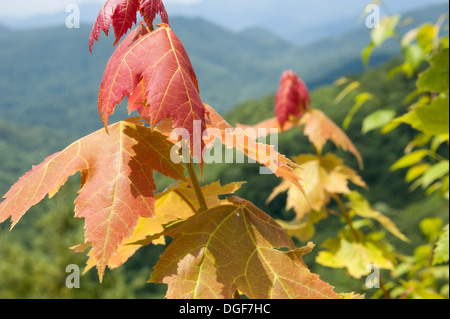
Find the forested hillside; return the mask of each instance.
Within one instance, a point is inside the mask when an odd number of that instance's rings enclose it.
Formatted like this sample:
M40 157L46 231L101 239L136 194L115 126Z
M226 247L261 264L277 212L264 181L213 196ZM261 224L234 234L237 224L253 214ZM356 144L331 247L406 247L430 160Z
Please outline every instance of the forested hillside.
M96 108L99 86L105 66L113 50L112 41L102 36L103 45L97 45L92 55L88 51L88 40L92 25L82 25L80 29L69 29L61 27L16 31L7 30L0 33L0 98L0 117L13 122L66 130L79 137L101 127ZM262 29L253 29L238 33L231 32L203 20L174 17L171 24L189 53L198 77L202 99L222 113L245 101L265 95L276 90L281 72L291 68L303 77L311 89L324 84L330 84L344 74L364 71L359 54L369 40L367 29L358 30L346 35L317 42L306 47L299 47L284 41ZM372 61L374 65L396 54L398 49L394 42L387 45L375 52ZM409 14L421 21L435 21L443 10L441 6ZM124 108L118 108L119 118L126 114Z

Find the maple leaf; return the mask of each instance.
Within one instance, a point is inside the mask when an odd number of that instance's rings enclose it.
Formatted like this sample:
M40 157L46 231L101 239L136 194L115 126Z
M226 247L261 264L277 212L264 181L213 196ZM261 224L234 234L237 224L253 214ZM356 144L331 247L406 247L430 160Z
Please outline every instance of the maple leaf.
M169 284L167 298L232 298L237 290L250 298L272 299L301 298L340 298L327 283L320 280L318 275L311 273L302 260L302 256L311 251L314 245L310 244L306 247L296 248L289 235L269 216L247 201L235 197L229 199L229 204L216 207L194 216L183 222L168 227L164 233L175 238L163 254L155 267L150 279L151 282L164 283ZM287 247L287 251L279 250Z
M277 221L292 237L296 237L301 241L307 241L315 235L316 231L315 224L328 217L327 211L323 210L321 211L310 211L300 222L297 218L291 221L277 220Z
M306 110L311 101L308 90L304 82L292 71L284 71L280 80L280 85L275 98L275 113L278 119L279 125L283 128L286 122L290 121L290 118L293 117L299 119Z
M111 23L113 26L115 37L114 45L117 45L122 37L130 30L137 20L136 13L140 11L146 22L149 27L152 26L154 20L157 14L160 14L163 23L169 24L167 12L161 0L108 0L103 6L98 16L91 32L89 43L89 48L91 52L94 41L98 41L101 30L108 36Z
M377 233L372 233L363 237L359 242L352 240L341 231L341 237L327 240L322 246L327 250L320 251L315 261L324 266L334 268L346 268L349 275L357 279L369 275L368 265L376 265L381 269L386 269L393 270L396 262L395 256L392 252L392 247L383 243L382 240L383 234Z
M296 220L301 221L312 210L319 212L328 204L331 198L332 194L350 194L351 192L348 186L349 181L361 187L366 187L366 184L354 170L344 165L342 160L330 153L324 156L306 155L301 155L294 158L295 163L300 167L294 171L303 182L303 186L304 192L300 192L299 189L287 180L283 181L280 185L276 187L268 199L268 202L272 201L278 194L288 191L286 210L294 209L296 216Z
M232 128L232 127L216 110L209 105L208 104L204 104L206 112L207 124L208 128L213 128L224 131L224 130Z
M128 35L118 47L107 64L100 88L98 105L101 118L106 127L110 115L114 112L115 107L126 97L131 98L129 105L129 110L137 109L142 117L149 121L153 129L158 123L172 117L175 128L184 128L189 132L191 139L191 151L204 147L201 137L205 127L205 109L199 95L198 84L194 70L187 54L182 44L168 25L162 24L158 30L144 34L142 25ZM194 125L194 121L199 121L200 125Z
M335 145L351 152L357 159L361 167L363 166L363 161L359 152L347 135L324 113L317 109L308 109L299 122L304 125L304 133L319 152L321 151L328 140L331 140Z
M166 137L145 127L123 121L109 127L109 134L102 129L75 142L64 150L49 157L42 163L23 176L4 196L5 200L0 205L0 223L11 217L13 227L30 207L41 201L48 194L50 198L55 195L68 178L76 173L81 172L81 187L75 203L75 217L85 218L85 242L91 242L101 281L108 259L115 253L123 238L131 236L139 217L154 217L154 192L156 188L153 179L154 169L164 175L177 180L185 180L183 165L171 162L170 153L173 144L167 141Z
M161 19L162 23L169 24L169 18L162 0L140 0L140 11L146 22L146 23L149 27L152 26L154 20L157 14L161 15Z
M350 216L356 215L365 218L369 218L377 220L383 227L398 238L405 242L410 242L410 240L402 233L391 219L379 212L374 210L369 203L360 193L354 191L346 195L349 200L350 212Z
M189 180L179 182L162 192L155 195L155 210L154 217L150 218L140 217L133 232L131 238L124 238L117 250L116 254L109 259L108 266L111 270L124 264L138 249L145 245L151 244L165 244L164 237L160 237L154 240L145 240L164 231L163 225L171 223L175 221L188 218L194 215L200 207L193 187ZM202 192L206 202L209 207L214 207L228 203L227 201L219 198L220 195L226 195L235 193L245 183L233 183L222 186L219 182L215 182L202 187ZM97 264L91 250L88 254L89 258L84 272L86 272ZM76 251L81 252L87 248L84 244L72 247Z
M133 111L137 111L140 116L145 121L148 123L151 123L150 110L149 106L146 104L145 93L145 89L144 82L142 79L138 84L133 92L128 98L128 111L130 115Z

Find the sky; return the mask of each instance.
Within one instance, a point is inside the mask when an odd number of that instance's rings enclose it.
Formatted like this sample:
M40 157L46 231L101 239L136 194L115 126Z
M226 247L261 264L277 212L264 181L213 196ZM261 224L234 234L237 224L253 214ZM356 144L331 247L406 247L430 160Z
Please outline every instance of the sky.
M237 11L235 8L240 8L247 9L252 8L258 12L268 9L273 9L273 5L268 5L269 2L274 3L281 9L280 2L291 3L295 3L299 9L306 6L321 7L326 11L333 11L335 7L343 7L347 7L347 11L352 11L352 7L356 7L358 2L364 4L372 1L356 0L321 0L317 1L301 0L219 0L164 0L165 7L179 11L176 13L181 13L185 11L189 12L189 7L194 8L201 6L207 6L212 4L217 7L219 11L226 13L232 10ZM64 10L70 4L79 4L92 3L102 5L106 0L32 0L10 1L1 0L0 5L0 16L5 16L21 18L37 15L53 13ZM415 7L422 5L437 3L448 3L448 0L385 0L388 4L394 8L402 8L410 6Z
M12 1L2 0L0 3L0 16L5 16L21 18L37 15L55 13L64 10L70 4L75 4L92 3L102 5L106 0L30 0ZM174 4L189 5L201 3L203 1L210 1L208 0L164 0L164 4Z
M343 33L357 27L366 6L375 0L234 0L164 0L169 16L201 17L230 30L239 31L251 27L259 27L271 31L281 37L287 39L306 39L309 33L322 33L329 35L334 32ZM33 17L61 13L65 14L66 7L71 4L78 4L81 9L81 21L92 23L105 0L26 0L14 1L0 0L0 22L11 27L11 23L21 26L29 27ZM448 4L449 0L383 0L382 11L386 14L396 14L436 4ZM50 20L50 18L41 17L40 22ZM59 22L64 22L64 18L57 18Z

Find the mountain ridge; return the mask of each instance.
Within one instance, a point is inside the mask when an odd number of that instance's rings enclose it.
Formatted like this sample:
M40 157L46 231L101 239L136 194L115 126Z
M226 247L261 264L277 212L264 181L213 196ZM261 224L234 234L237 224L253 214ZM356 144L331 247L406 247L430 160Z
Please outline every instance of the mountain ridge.
M247 28L256 27L270 28L277 36L296 44L301 45L309 44L317 40L346 33L363 24L363 21L357 21L363 13L366 3L359 0L346 0L344 5L334 1L322 0L311 2L292 0L283 0L283 5L271 0L259 0L257 4L253 1L229 0L214 0L187 4L166 2L165 5L170 17L183 16L193 18L205 18L209 21L219 25L230 31L241 31ZM12 28L34 28L45 25L63 25L69 13L62 10L56 13L44 14L37 14L23 18L13 18L12 16L0 15L0 21ZM412 0L407 2L388 0L384 0L380 6L381 14L405 13L411 9L423 10L426 6L448 4L448 0ZM102 3L83 3L79 5L81 22L93 24L100 10ZM329 27L332 22L333 28Z
M277 89L280 75L285 69L292 69L300 75L311 89L321 85L333 83L339 76L365 71L360 59L360 51L369 41L369 30L357 30L342 36L316 42L310 46L298 47L262 29L251 29L240 32L232 32L201 18L171 18L172 27L183 43L193 63L199 82L202 100L223 113L240 103L272 93ZM0 117L18 123L44 126L55 129L69 130L78 138L102 127L96 107L101 78L106 64L114 50L112 46L113 36L107 38L102 34L91 55L88 49L88 39L92 26L83 24L80 29L68 29L64 27L14 31L10 30L0 33L0 75ZM376 50L372 60L372 66L398 54L398 46L389 43L381 49ZM126 108L120 105L111 121L127 117ZM435 17L442 7L432 10Z

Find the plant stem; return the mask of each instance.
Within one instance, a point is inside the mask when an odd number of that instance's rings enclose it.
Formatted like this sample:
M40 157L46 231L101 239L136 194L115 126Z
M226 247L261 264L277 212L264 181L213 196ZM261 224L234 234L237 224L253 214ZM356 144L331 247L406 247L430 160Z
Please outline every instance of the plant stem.
M386 299L392 299L390 295L388 290L387 290L381 277L379 278L380 286L380 287L382 291L385 298Z
M342 211L343 216L350 228L355 237L356 242L360 242L361 239L359 234L355 228L354 227L348 211L347 210L341 198L338 194L333 194L332 196L339 206L341 211Z
M321 158L322 156L322 151L320 150L313 144L314 149L318 157Z
M200 184L198 180L196 172L193 164L192 161L190 162L185 164L190 178L195 191L196 196L200 206L198 212L202 212L207 210L208 208L206 201L202 192Z
M197 211L193 204L180 192L180 191L176 190L173 192L178 195L190 208L193 212L195 215L197 212Z

